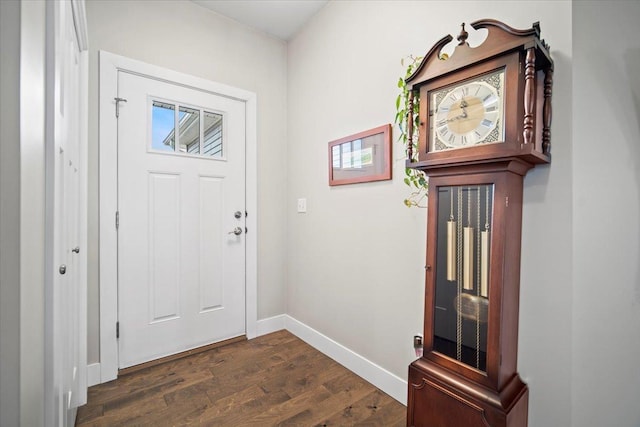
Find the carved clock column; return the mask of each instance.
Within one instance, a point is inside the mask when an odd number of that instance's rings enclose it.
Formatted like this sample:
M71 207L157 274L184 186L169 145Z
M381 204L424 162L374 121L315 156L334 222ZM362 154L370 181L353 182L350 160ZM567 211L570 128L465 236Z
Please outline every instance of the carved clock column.
M466 42L467 34L463 26L456 49L449 59L441 60L441 48L454 39L447 35L432 47L415 73L407 79L412 102L420 102L419 133L417 156L406 166L424 171L429 177L425 308L423 357L410 364L407 425L436 427L477 426L527 426L528 389L517 373L517 356L523 179L529 169L550 162L551 97L553 64L547 44L541 39L538 22L527 30L518 30L498 21L486 19L471 23L474 29L488 29L487 39L479 46L472 48ZM414 129L409 128L409 140Z

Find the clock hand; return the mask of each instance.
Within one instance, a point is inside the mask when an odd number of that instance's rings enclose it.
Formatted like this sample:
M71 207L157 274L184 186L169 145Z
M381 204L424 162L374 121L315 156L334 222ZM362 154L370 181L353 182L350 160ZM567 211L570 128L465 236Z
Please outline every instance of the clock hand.
M461 114L449 119L447 119L447 122L450 122L462 119L466 119L468 116L466 109L463 108L462 114Z
M456 116L447 120L447 122L451 122L462 119L466 119L468 116L466 109L467 106L468 108L468 104L463 98L460 103L460 109L462 110L462 114Z
M468 103L463 99L461 100L460 107L462 110L463 111L462 118L467 118L467 114L466 107L468 107Z
M464 113L464 114L456 116L452 118L446 120L447 122L451 122L462 119L467 117L466 113Z

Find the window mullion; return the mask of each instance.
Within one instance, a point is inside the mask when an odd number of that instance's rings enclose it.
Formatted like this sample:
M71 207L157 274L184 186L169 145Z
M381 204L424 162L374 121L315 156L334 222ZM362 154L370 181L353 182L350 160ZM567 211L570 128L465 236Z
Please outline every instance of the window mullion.
M179 152L180 143L179 138L180 138L179 133L179 128L180 124L179 119L180 105L176 103L174 117L174 152Z
M199 143L200 147L199 148L199 153L201 156L204 155L204 129L205 113L203 109L200 109L199 112L200 116L199 125L199 135L200 133Z

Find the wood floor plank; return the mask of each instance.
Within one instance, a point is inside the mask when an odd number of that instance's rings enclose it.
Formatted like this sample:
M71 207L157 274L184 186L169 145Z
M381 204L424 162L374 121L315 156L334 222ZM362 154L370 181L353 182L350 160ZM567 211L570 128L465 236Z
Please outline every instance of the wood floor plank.
M76 423L79 425L86 424L95 419L103 416L104 414L102 405L88 405L83 406L82 410L78 411Z
M281 391L270 393L265 393L264 390L262 395L246 401L234 406L232 411L230 407L218 406L217 401L214 407L204 412L199 418L199 423L206 425L233 426L242 426L251 424L246 420L249 420L257 414L267 411L271 408L290 400L290 396Z
M96 427L103 427L141 425L153 414L166 408L166 405L161 397L157 397L138 401L134 408L130 407L124 410L118 411L105 412L102 417L95 418L85 425Z
M280 389L293 396L320 385L325 382L338 376L345 369L327 357L315 351L314 353L301 355L282 366L280 370L276 370L260 385L266 390L275 390Z
M405 418L406 408L379 390L375 388L361 398L345 406L339 411L335 413L330 417L314 425L319 427L367 425L368 426L387 426L396 425L400 419L404 426Z
M406 409L404 406L398 405L394 399L378 390L375 390L373 397L373 405L369 405L370 412L369 417L363 420L360 424L362 425L373 426L390 427L397 426L397 427L406 425Z
M258 386L254 385L243 389L237 393L231 394L213 403L205 393L198 395L199 399L195 405L193 399L184 399L175 401L161 412L149 417L149 420L155 422L156 425L173 425L177 424L182 425L192 423L199 423L206 418L221 419L225 414L232 413L245 402L262 396L264 393Z
M341 408L346 402L355 402L363 398L370 393L376 390L374 386L359 378L358 381L353 381L354 375L342 367L339 368L343 371L341 375L322 385L325 389L329 390L332 394L329 398L312 407L305 407L304 410L280 422L279 425L286 426L311 426L316 424L336 412L336 408Z
M324 426L401 426L405 425L405 407L364 380L286 331L279 332L213 349L121 376L117 380L89 388L87 405L79 408L76 426L176 426L193 425L216 426Z
M256 425L269 426L282 425L283 421L289 418L294 414L298 414L308 408L313 407L332 396L330 392L323 387L319 387L304 392L286 401L279 405L270 407L268 410L257 415L248 421L247 425Z

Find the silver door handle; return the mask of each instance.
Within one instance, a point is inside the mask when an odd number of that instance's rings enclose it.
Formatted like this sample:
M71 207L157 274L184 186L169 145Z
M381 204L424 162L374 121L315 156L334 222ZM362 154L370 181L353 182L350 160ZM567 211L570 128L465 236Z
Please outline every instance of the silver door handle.
M72 249L72 252L76 253L76 254L80 252L80 250L79 246L76 246L76 247Z
M236 234L234 235L238 236L242 234L242 229L241 227L237 227L232 231L227 234Z

